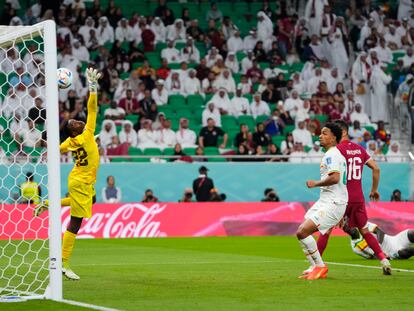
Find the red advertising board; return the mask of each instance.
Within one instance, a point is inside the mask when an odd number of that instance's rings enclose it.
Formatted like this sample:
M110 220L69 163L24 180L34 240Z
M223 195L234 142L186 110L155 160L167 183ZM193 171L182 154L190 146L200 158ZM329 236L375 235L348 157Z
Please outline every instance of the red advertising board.
M290 202L264 203L218 203L152 203L148 204L136 203L102 204L95 204L93 208L93 216L89 219L85 220L78 235L81 238L123 238L146 237L189 237L212 236L245 236L290 235L294 234L311 203ZM47 238L47 213L37 218L32 217L33 207L28 205L3 204L0 213L0 239L40 239ZM368 204L367 209L371 221L376 223L388 233L393 234L408 228L414 228L414 203L381 202ZM62 234L70 219L70 212L69 207L62 207ZM337 235L344 234L337 228L333 233Z

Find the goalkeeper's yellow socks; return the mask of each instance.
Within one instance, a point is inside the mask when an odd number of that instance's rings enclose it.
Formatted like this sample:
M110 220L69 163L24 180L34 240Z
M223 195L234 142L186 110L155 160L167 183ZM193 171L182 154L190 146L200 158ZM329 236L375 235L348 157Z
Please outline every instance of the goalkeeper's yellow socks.
M70 206L70 198L68 197L61 199L61 206Z
M62 259L63 265L65 268L68 264L74 247L76 236L77 235L67 230L64 234L63 238L62 253Z

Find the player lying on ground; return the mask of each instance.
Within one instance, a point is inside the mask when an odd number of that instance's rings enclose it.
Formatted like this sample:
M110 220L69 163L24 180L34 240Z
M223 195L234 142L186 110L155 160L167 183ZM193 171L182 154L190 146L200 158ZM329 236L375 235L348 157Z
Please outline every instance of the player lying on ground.
M308 188L320 187L320 198L306 213L304 222L300 225L296 234L302 248L311 266L300 278L311 280L327 277L328 268L324 263L318 250L316 242L312 234L319 230L323 234L338 224L341 220L345 212L348 196L346 186L346 164L345 159L336 147L337 143L341 140L342 132L341 128L336 124L328 122L322 130L319 139L321 145L327 150L321 162L320 167L321 180L315 181L310 179L306 183Z
M74 246L76 236L81 226L83 218L90 218L92 214L92 204L94 203L95 193L94 186L99 165L99 154L97 145L94 138L98 108L97 101L97 95L98 79L102 76L95 69L91 68L86 70L86 74L89 87L89 97L87 106L88 114L86 123L72 119L68 121L65 128L69 136L60 146L60 153L66 153L71 150L75 160L75 164L68 178L68 187L69 197L65 198L61 200L61 206L71 206L70 212L71 220L63 237L62 250L62 272L68 279L77 280L81 278L73 272L69 266L69 262ZM48 208L48 201L46 200L35 207L34 215L38 216Z
M342 137L340 143L336 146L346 160L347 166L347 179L348 201L347 207L345 215L349 222L349 227L354 228L358 228L368 245L375 252L376 258L380 259L384 275L391 275L391 266L374 235L368 230L367 225L368 219L365 204L361 181L364 165L367 165L372 171L372 186L370 194L370 199L374 201L378 201L380 197L378 191L380 171L376 163L368 154L365 149L357 144L350 141L348 134L348 125L342 120L335 121L342 129ZM322 255L327 245L330 232L329 230L327 233L320 236L317 243L319 252Z
M374 234L380 244L383 251L390 259L408 259L414 255L414 229L407 229L395 235L389 235L380 229L376 224L368 222L367 226L368 230ZM354 253L368 259L376 258L375 252L369 247L363 236L362 236L357 228L350 228L346 224L343 229L351 238L351 246Z

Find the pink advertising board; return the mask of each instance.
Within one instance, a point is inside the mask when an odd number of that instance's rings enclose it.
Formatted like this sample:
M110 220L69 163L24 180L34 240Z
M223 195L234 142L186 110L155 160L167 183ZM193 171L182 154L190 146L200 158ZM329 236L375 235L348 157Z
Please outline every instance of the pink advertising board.
M95 204L93 208L93 216L84 222L78 236L82 238L123 238L146 237L190 237L213 236L254 236L293 235L304 216L311 203L291 202L279 202L277 203L153 203L147 204L139 203ZM0 213L0 240L9 239L42 239L47 237L47 213L37 218L32 217L33 206L21 205L3 204ZM376 223L388 233L393 234L408 228L414 228L414 203L406 202L397 203L393 202L381 202L367 204L368 213L371 221ZM65 206L62 210L62 231L63 233L70 219L69 208ZM344 234L341 230L335 229L334 234L339 235Z

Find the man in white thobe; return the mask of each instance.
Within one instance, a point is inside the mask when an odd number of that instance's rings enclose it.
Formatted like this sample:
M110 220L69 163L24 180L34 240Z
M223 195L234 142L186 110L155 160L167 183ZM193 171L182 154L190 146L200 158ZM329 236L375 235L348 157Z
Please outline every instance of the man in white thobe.
M99 20L99 25L97 29L96 34L98 39L99 45L103 45L107 42L113 43L114 41L114 30L112 26L108 23L108 19L106 16L102 16Z
M250 106L247 98L243 97L242 94L242 88L238 87L235 95L230 101L230 103L229 114L237 118L241 115L250 115Z
M313 144L312 135L310 131L306 129L305 125L306 125L304 120L299 120L298 125L298 127L293 130L292 133L294 139L295 145L296 143L300 143L305 146L312 147Z
M159 106L166 105L168 102L168 92L166 88L164 86L164 80L160 79L156 81L156 86L151 92L152 97L155 102L156 102L157 106Z
M176 137L175 133L171 128L171 120L166 119L163 123L162 127L159 131L158 129L157 142L158 144L161 149L168 148L173 148L176 143Z
M227 42L228 51L236 53L240 51L243 51L244 46L243 45L243 41L241 37L240 36L240 32L238 31L236 31L233 36L230 37Z
M115 31L115 39L121 42L129 42L133 41L134 37L132 29L128 24L128 22L126 18L122 18L118 23L118 25Z
M251 113L254 119L255 118L256 120L257 117L262 115L266 115L270 116L270 109L268 105L265 101L261 100L261 94L259 93L255 93L253 100L250 106Z
M192 69L188 69L188 76L184 78L184 84L183 82L185 96L186 95L202 94L201 84L199 80L196 76L196 70Z
M384 121L385 123L389 122L388 98L387 93L387 86L392 80L391 75L386 75L385 71L387 67L384 63L382 65L374 67L371 79L371 86L370 90L371 94L371 107L372 109L371 114L371 118L372 122Z
M161 57L162 59L166 59L168 63L178 63L182 60L180 58L180 54L179 50L174 47L174 41L172 40L168 40L167 43L167 47L162 50L161 53Z
M221 127L221 115L219 109L215 107L215 103L211 101L211 103L210 101L202 114L202 123L203 127L207 126L208 124L208 119L212 118L215 121L215 125L219 127Z
M176 142L180 144L184 148L193 148L197 147L196 140L197 136L195 132L187 127L189 127L189 122L187 119L183 118L181 119L180 120L180 125L179 129L175 134L176 138Z

